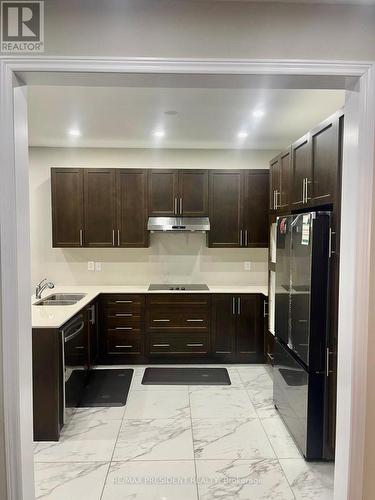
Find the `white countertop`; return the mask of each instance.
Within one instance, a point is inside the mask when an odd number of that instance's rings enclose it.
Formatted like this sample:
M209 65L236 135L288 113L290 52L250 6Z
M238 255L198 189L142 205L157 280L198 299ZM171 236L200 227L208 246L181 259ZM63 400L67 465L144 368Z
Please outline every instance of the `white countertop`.
M192 293L206 293L217 294L221 293L234 294L259 294L268 295L268 291L267 286L263 285L242 286L218 285L208 285L209 289L191 292L187 291L148 291L148 285L110 286L106 285L96 286L71 285L73 286L56 286L53 290L48 289L43 292L42 299L56 293L85 293L85 297L73 305L63 306L38 306L34 305L37 301L33 295L32 300L32 328L59 328L64 324L100 294L105 293L138 294L173 293L177 294Z

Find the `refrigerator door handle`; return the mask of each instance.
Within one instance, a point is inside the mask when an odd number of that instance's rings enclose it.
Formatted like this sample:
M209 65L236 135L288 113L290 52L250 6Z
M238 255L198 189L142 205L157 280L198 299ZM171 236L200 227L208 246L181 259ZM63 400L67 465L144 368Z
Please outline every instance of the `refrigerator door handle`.
M328 346L326 349L326 377L328 378L331 373L333 373L333 370L330 370L330 356L334 354L334 353L332 350L331 352Z

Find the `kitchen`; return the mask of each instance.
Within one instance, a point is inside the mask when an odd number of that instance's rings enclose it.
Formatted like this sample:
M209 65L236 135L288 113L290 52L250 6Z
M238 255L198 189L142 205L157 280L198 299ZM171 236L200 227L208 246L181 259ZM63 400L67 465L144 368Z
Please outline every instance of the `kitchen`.
M229 111L219 107L224 97L218 92L209 102L207 93L178 90L174 102L163 103L163 118L178 128L193 101L195 117L180 137L169 139L164 128L154 128L151 141L130 137L128 145L109 140L105 122L101 131L104 146L93 148L99 142L94 133L90 143L88 130L71 129L72 115L64 116L63 104L70 101L70 109L80 109L83 92L56 88L46 93L30 92L30 144L31 239L33 284L46 276L55 284L47 286L39 299L32 298L34 357L34 430L37 434L35 456L41 491L48 482L48 469L61 462L64 471L71 463L83 463L103 462L102 475L117 445L121 449L111 466L130 460L128 465L135 475L149 461L157 460L160 474L171 460L186 461L176 473L196 477L190 463L194 460L201 476L219 477L210 460L237 459L239 471L253 462L252 480L259 475L259 459L270 461L264 483L271 489L275 478L280 482L278 494L284 499L307 493L295 478L304 473L322 484L319 498L330 498L331 490L324 482L332 482L332 463L307 465L274 408L272 378L273 346L279 296L278 274L276 217L288 216L291 209L308 213L319 206L332 211L336 199L311 200L309 174L296 172L296 199L284 200L288 192L282 168L290 174L300 158L306 163L316 136L325 129L336 130L337 143L330 137L315 154L317 173L325 154L339 166L339 135L343 118L340 111L316 130L317 125L343 106L343 92L315 92L289 91L282 116L289 126L303 114L306 120L272 145L264 140L281 109L267 105L267 114L259 116L259 97L244 104L244 91ZM90 356L83 366L135 369L125 409L117 406L74 410L69 416L62 398L61 331L78 314L83 314L78 326L83 327ZM173 366L223 367L228 370L231 386L172 385L152 386L142 385L144 366L169 364ZM132 448L124 422L131 426L137 421L139 442L132 445L139 448L149 431L143 420L155 419L155 447L166 445L156 437L164 422L172 432L180 405L193 419L192 427L184 421L180 454L171 449L180 447L175 443L155 458L149 449L142 464L123 450ZM89 437L91 449L86 448L74 436L76 430L98 426L98 421L111 429L107 447L95 456L95 432ZM231 429L230 420L237 419L233 441L222 436L221 449L212 450L201 443L214 442L223 430L213 423L222 412L222 429ZM98 97L93 90L79 121L89 127L90 121L85 116L94 99L116 114L100 92ZM130 94L120 101L137 105L139 129L143 130L142 102ZM108 481L103 498L114 498L122 492ZM251 124L239 127L238 109L251 116ZM209 129L201 116L209 114L207 109L217 109ZM213 126L216 122L227 123L234 139L228 144L228 131ZM46 298L62 300L61 305L37 304ZM273 100L264 93L263 100L275 103L283 97L274 90ZM292 161L279 152L291 144ZM189 487L175 495L196 498ZM52 128L51 115L60 116L59 127ZM213 492L208 488L197 493L207 499ZM328 150L336 143L337 156ZM143 499L150 493L136 490ZM158 105L163 91L157 88ZM123 434L123 446L116 438ZM305 219L304 232L311 222ZM185 438L192 431L192 442ZM102 476L96 482L105 483Z

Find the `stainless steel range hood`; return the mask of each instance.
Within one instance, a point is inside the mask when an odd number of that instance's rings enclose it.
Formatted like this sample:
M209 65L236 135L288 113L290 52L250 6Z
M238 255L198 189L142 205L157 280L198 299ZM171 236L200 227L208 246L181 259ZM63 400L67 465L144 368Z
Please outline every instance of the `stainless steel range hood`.
M148 230L152 232L205 232L210 230L210 223L208 217L149 217L148 222Z

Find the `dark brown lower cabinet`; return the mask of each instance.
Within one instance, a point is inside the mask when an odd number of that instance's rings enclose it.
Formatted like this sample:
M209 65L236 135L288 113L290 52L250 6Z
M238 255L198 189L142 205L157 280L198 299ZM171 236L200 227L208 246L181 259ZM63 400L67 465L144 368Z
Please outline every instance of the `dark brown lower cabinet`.
M100 299L100 361L103 363L136 363L143 361L144 351L144 315L145 297L141 295L107 294L103 294Z
M234 361L247 363L264 362L264 329L263 306L264 300L263 296L258 294L228 295L217 294L212 296L212 353L214 357L222 359L224 361Z

